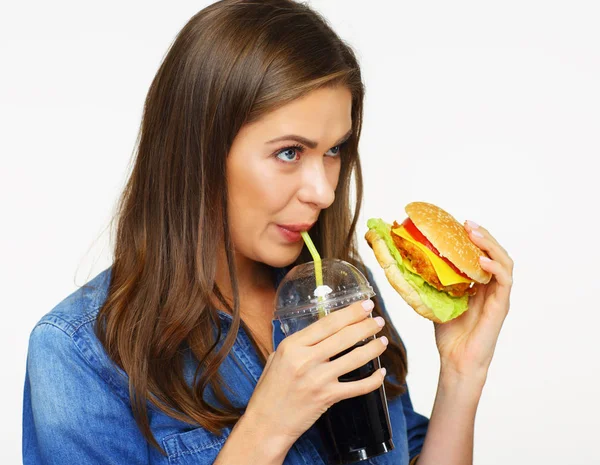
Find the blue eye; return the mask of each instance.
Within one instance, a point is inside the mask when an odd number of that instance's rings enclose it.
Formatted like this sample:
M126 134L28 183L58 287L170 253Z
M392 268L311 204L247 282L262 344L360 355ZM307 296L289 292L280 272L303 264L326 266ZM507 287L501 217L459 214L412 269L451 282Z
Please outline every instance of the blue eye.
M305 150L304 146L298 144L294 144L294 145L286 147L274 153L275 158L284 163L294 163L298 161L300 156ZM346 145L346 141L333 147L327 152L326 151L326 156L332 158L338 158L342 149ZM333 152L330 155L329 152Z
M301 153L304 151L304 147L300 145L295 145L286 147L281 150L275 154L276 158L285 163L290 163L296 161L297 154L296 151Z
M339 154L340 153L342 144L335 146L329 151L334 151L333 155L328 155L332 157L337 157ZM334 149L337 149L335 152Z

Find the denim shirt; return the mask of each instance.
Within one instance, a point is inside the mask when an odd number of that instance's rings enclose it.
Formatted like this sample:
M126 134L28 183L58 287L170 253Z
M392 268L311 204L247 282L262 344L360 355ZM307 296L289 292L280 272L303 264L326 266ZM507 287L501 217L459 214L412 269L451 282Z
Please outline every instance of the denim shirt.
M23 465L44 464L60 465L105 464L154 464L201 465L213 463L232 429L226 427L220 436L170 417L147 402L150 427L156 439L166 452L167 457L147 443L137 427L130 405L127 375L109 359L93 328L99 310L106 298L111 272L109 267L63 300L37 323L30 334L24 392L23 417ZM359 463L405 465L421 451L429 420L414 411L408 392L388 401L389 411L395 448L390 452ZM227 385L236 387L230 399L234 405L245 407L264 368L246 333L241 327L232 350L219 369ZM284 465L315 465L328 464L315 424L294 443L285 458ZM184 363L184 374L188 383L192 383L195 367L193 359L189 356ZM277 320L273 320L273 345L276 349L284 336ZM229 314L218 311L226 333L232 321ZM377 292L387 324L392 324L370 273L369 280ZM283 278L287 269L277 269L275 285ZM212 401L211 389L207 389L206 399Z

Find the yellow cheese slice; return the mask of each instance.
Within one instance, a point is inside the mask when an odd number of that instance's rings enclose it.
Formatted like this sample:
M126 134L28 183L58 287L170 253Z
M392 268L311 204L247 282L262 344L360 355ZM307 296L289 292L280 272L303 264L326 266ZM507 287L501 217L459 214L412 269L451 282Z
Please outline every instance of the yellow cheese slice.
M418 273L414 268L410 262L411 261L403 259L403 263L406 268L413 273L418 274Z
M463 277L458 274L443 260L434 253L427 247L414 239L413 239L403 226L392 230L397 235L405 239L420 249L428 257L434 268L442 285L447 286L460 283L469 283L473 281Z

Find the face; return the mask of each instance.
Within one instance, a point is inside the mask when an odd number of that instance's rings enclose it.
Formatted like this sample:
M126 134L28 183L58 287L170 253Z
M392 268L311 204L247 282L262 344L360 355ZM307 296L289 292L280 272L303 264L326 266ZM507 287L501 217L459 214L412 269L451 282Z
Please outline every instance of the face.
M331 89L319 89L266 115L262 119L243 127L236 136L227 160L227 178L229 194L229 223L238 258L247 259L277 267L289 265L297 259L303 247L303 241L298 231L307 229L317 220L321 211L333 203L346 141L352 125L351 114L351 93L345 86ZM297 138L307 139L300 142Z

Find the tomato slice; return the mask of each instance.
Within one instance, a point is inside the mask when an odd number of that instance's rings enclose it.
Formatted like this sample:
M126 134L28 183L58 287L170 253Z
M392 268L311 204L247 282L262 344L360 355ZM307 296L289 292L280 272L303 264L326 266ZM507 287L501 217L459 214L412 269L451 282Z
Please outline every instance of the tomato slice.
M406 218L402 225L412 238L418 242L424 245L444 261L459 275L467 279L471 280L472 279L462 272L451 262L445 257L442 257L438 251L422 233L418 229L414 224L410 218Z

